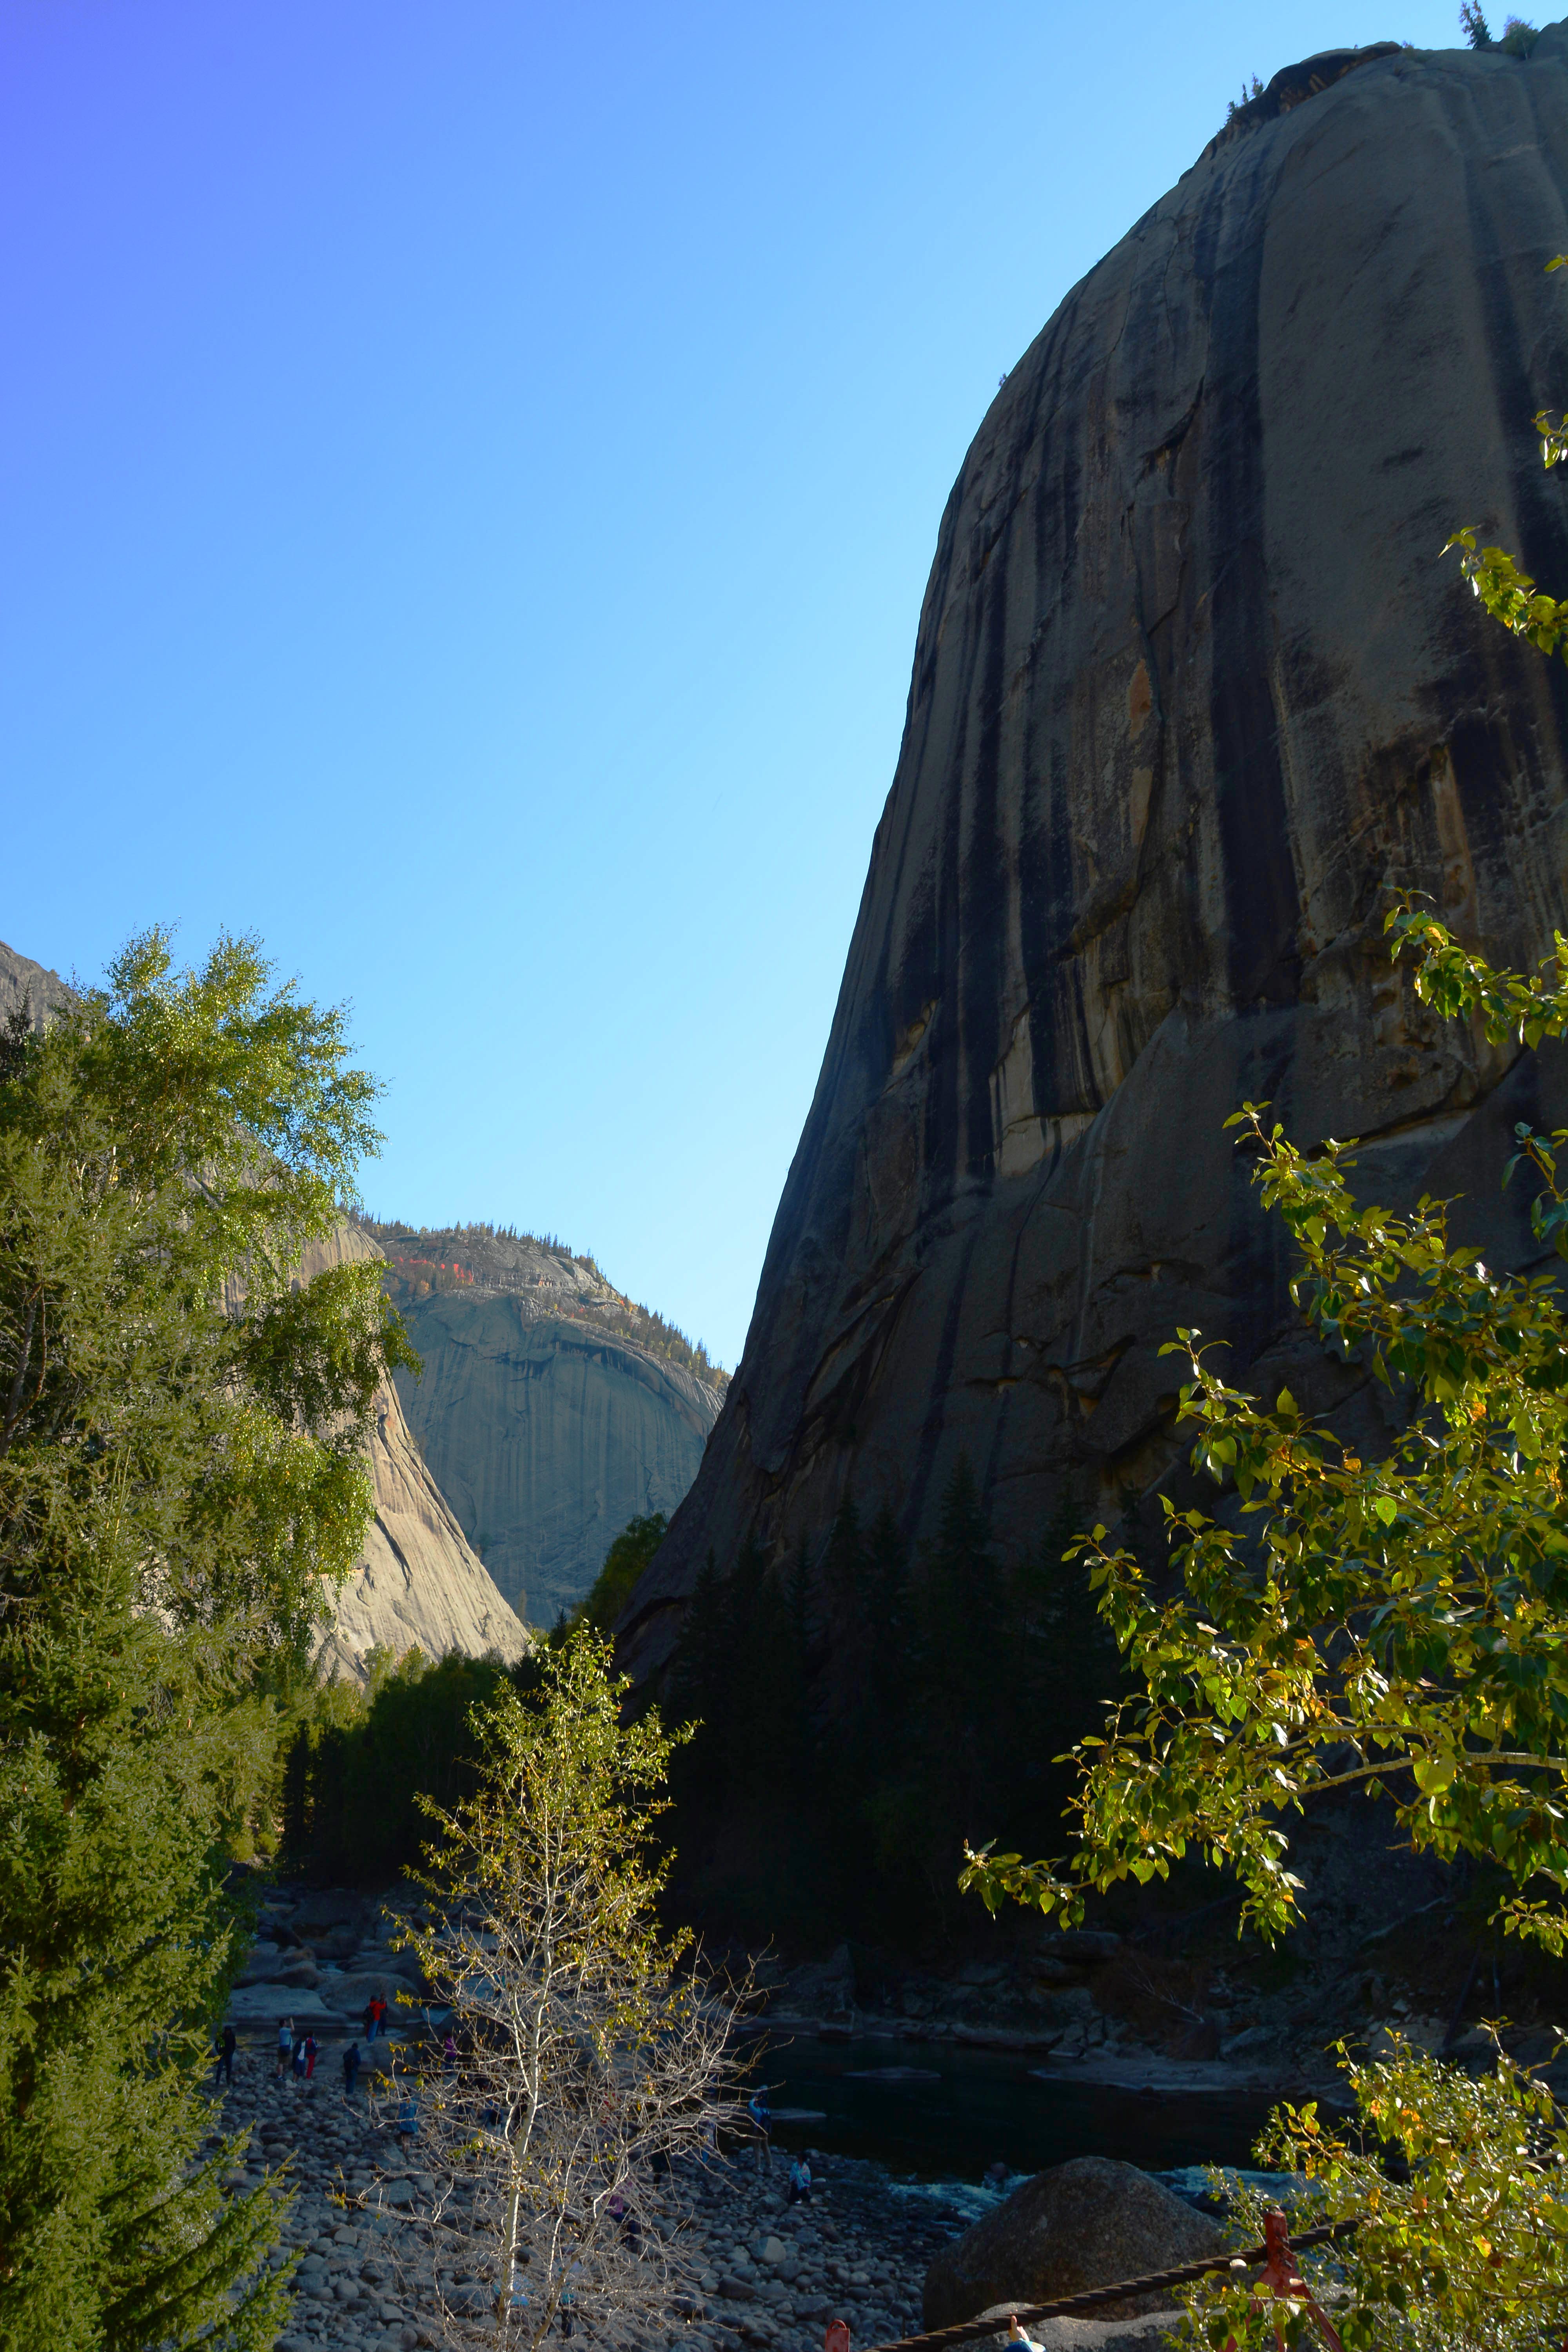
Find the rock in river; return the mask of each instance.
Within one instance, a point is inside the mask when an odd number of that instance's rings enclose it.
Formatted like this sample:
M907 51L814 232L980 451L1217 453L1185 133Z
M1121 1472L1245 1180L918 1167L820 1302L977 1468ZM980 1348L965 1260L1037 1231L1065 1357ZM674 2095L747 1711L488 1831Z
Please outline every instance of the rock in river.
M1198 2260L1223 2251L1225 2241L1217 2227L1151 2176L1129 2163L1087 2156L1035 2175L995 2210L942 2251L927 2273L922 2301L924 2326L932 2330L970 2319L1006 2301L1046 2302ZM1168 2292L1107 2306L1096 2318L1127 2317L1169 2305Z

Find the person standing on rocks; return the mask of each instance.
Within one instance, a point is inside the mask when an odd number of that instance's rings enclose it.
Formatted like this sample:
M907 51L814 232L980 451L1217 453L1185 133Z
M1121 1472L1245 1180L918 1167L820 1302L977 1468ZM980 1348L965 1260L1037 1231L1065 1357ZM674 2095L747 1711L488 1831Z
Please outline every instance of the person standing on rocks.
M319 2046L312 2033L307 2032L303 2045L303 2052L305 2062L304 2072L307 2082L311 2082L319 2051Z
M771 2171L771 2110L766 2085L755 2091L748 2103L748 2110L757 2129L757 2153L759 2172L765 2175Z
M809 2162L805 2157L796 2157L791 2163L789 2175L788 2203L793 2206L799 2202L810 2203L812 2175Z
M233 2023L225 2021L216 2054L216 2073L215 2086L226 2081L232 2086L234 2060L237 2044L237 2035Z
M344 2095L346 2098L353 2098L361 2061L361 2054L357 2042L351 2043L342 2054L342 2066Z
M365 2039L368 2044L375 2039L377 2015L376 1998L373 1995L367 1999L362 2018Z
M278 2021L277 2036L277 2056L275 2071L275 2082L281 2083L290 2062L293 2046L293 2027L291 2019L282 2018Z

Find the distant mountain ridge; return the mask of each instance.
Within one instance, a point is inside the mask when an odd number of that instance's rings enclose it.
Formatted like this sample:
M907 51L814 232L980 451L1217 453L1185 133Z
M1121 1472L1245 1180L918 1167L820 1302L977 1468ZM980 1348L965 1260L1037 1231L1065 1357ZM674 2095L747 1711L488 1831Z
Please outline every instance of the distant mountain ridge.
M388 1262L388 1289L399 1307L418 1303L431 1295L468 1287L515 1294L525 1315L564 1314L582 1318L687 1370L721 1399L731 1374L709 1357L704 1342L694 1342L657 1311L634 1302L607 1281L591 1255L575 1253L554 1238L482 1223L437 1229L381 1221L362 1213L354 1221L377 1244Z
M397 1375L398 1396L433 1476L507 1601L542 1624L586 1594L614 1538L632 1517L676 1508L691 1486L729 1377L667 1319L616 1290L590 1256L576 1255L556 1240L480 1223L429 1229L362 1216L357 1228L387 1259L386 1284L425 1366L422 1380Z

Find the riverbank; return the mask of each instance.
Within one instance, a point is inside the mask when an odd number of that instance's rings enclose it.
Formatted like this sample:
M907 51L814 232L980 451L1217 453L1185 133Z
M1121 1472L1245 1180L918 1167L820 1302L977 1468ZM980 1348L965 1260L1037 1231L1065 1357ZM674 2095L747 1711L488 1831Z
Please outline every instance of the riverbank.
M742 2352L744 2347L818 2352L827 2322L842 2317L857 2347L891 2340L918 2330L923 2275L937 2248L966 2226L969 2216L930 2189L910 2192L871 2164L819 2156L811 2203L788 2206L785 2160L777 2155L766 2175L751 2152L679 2170L643 2200L642 2226L667 2241L682 2284L686 2315L641 2329L627 2324L616 2336L629 2352L648 2352L678 2343L691 2352ZM292 2316L278 2352L408 2352L442 2344L439 2301L472 2307L477 2322L493 2289L476 2248L471 2277L449 2239L439 2255L422 2229L418 2148L399 2140L395 2106L379 2076L364 2074L352 2097L342 2093L338 2041L324 2042L312 2080L275 2082L272 2052L261 2035L242 2042L223 2105L223 2129L249 2135L234 2186L286 2172L295 2200L286 2226L285 2250L300 2257Z

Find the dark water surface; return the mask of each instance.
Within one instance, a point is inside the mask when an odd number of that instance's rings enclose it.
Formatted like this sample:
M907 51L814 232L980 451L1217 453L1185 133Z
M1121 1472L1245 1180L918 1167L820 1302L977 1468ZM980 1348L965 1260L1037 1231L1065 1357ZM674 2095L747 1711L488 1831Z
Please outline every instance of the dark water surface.
M1061 2080L1034 2081L1028 2070L1046 2062L1037 2055L900 2040L826 2041L780 2032L764 2053L758 2072L770 2085L773 2107L821 2110L826 2120L777 2123L775 2142L879 2160L892 2171L928 2179L975 2179L996 2160L1024 2173L1089 2153L1119 2158L1156 2172L1210 2162L1245 2168L1273 2100L1262 2094L1145 2093L1077 2080L1064 2067ZM935 2077L904 2081L851 2079L869 2072L896 2066Z

